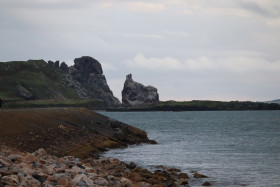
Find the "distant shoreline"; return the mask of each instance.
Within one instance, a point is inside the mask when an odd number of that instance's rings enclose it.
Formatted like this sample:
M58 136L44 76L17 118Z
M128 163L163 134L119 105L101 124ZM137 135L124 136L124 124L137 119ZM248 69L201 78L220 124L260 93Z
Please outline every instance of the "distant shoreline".
M232 101L228 102L218 101L208 101L198 100L194 100L192 101L185 101L181 102L177 101L172 101L160 102L152 104L147 105L135 106L128 106L112 107L107 109L107 111L125 112L132 111L130 112L137 111L234 111L257 110L280 110L280 105L275 103L252 102L250 101Z

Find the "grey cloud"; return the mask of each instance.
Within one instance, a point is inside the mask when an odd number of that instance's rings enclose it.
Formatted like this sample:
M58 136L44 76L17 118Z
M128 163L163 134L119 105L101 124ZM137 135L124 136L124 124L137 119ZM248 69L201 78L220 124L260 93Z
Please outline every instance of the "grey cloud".
M245 9L253 12L266 17L280 17L280 5L272 6L268 8L269 7L265 7L260 4L256 2L248 1L242 1L241 3L241 7ZM270 3L268 2L267 2L268 4Z

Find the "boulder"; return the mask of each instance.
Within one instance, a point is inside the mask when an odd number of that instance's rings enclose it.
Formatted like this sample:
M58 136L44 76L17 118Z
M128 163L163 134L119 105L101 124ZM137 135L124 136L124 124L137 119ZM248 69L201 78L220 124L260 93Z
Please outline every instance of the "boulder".
M149 104L159 102L159 95L156 88L152 86L144 86L143 84L133 81L132 76L132 74L128 74L126 77L126 81L125 81L123 90L122 91L122 101L124 104L135 105Z
M212 184L208 181L206 181L201 185L206 186L212 186Z
M101 65L98 61L91 57L87 56L84 56L80 58L76 58L74 61L74 65L71 69L70 72L73 79L79 82L82 86L88 90L89 95L95 98L103 101L109 106L115 105L120 103L120 101L115 97L114 96L107 83L105 76L103 75L103 71Z
M195 177L193 178L208 178L208 176L201 174L197 172L194 172L193 176Z

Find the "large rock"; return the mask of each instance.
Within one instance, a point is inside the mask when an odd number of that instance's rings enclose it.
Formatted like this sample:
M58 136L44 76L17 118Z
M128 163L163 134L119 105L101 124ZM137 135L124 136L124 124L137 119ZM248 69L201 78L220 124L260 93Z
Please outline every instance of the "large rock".
M133 81L132 76L131 74L130 74L126 76L126 80L124 84L124 87L122 91L122 101L124 104L137 105L154 103L159 101L159 96L155 87L151 86L144 86L143 84Z
M20 85L18 85L17 88L17 95L22 98L28 100L36 99L35 98L35 96L27 90L27 89Z
M78 81L81 85L87 89L89 94L90 95L94 98L99 99L105 102L106 104L110 106L115 105L120 103L120 101L115 97L114 96L108 85L105 77L103 73L101 65L98 61L91 57L87 56L83 56L83 57L75 59L73 68L71 68L71 72L70 72L74 80Z

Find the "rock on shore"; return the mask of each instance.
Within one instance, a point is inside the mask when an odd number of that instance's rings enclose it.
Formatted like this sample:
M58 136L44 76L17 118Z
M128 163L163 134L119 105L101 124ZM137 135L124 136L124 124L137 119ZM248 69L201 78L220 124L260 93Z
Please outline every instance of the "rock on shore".
M126 163L116 159L103 158L101 159L94 159L90 158L82 161L76 157L70 156L58 157L50 155L43 149L40 149L32 153L25 152L5 151L0 154L0 186L15 186L28 187L26 186L38 187L42 186L46 187L59 186L72 187L76 186L89 187L101 186L116 187L157 187L188 186L188 175L179 171L181 170L164 168L152 172L137 166L133 163Z
M124 104L135 105L149 104L157 102L159 102L159 96L155 87L151 86L144 86L143 84L133 81L132 76L131 74L130 74L126 76L126 80L124 84L124 87L122 91L122 101Z

